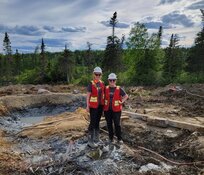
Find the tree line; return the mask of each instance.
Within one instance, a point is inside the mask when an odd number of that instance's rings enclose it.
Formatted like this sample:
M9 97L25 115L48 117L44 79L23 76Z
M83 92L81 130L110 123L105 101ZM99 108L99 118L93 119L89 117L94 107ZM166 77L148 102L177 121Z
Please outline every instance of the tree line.
M83 85L87 84L91 79L93 68L96 66L101 66L103 70L104 80L106 80L107 76L111 71L118 75L120 84L133 85L163 85L171 83L204 83L204 27L203 25L201 31L197 33L193 46L189 48L183 48L179 46L179 38L177 34L172 34L170 38L168 47L162 49L161 45L163 30L162 26L160 26L157 32L150 35L145 25L138 22L133 25L128 36L125 40L125 36L118 37L115 33L115 28L118 22L117 17L117 13L116 11L110 19L110 24L112 27L112 35L107 37L107 44L104 51L96 50L91 49L92 44L87 41L87 49L71 51L66 46L62 52L51 53L46 51L46 44L42 38L41 47L36 47L33 53L26 54L20 53L16 49L15 53L12 53L11 42L8 34L6 31L3 42L4 54L0 54L0 85L4 85L21 83L26 84L30 83L34 84L51 83L71 83ZM202 12L202 22L204 18L204 14Z

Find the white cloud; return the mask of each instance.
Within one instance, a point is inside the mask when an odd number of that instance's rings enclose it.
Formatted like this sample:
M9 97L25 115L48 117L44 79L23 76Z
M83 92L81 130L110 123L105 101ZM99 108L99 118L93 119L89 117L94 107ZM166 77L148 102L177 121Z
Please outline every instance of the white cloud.
M101 24L102 21L108 22L115 11L117 11L118 17L118 27L122 28L116 28L116 34L120 39L123 33L125 34L127 39L130 28L128 25L138 21L147 23L149 28L153 28L157 31L157 25L163 24L164 26L164 40L168 40L165 36L170 35L172 33L177 33L182 36L182 44L186 46L192 45L196 34L201 28L198 28L201 26L200 11L195 8L202 6L202 1L198 0L149 0L148 3L143 0L91 0L42 0L29 1L27 0L11 0L13 1L0 0L0 40L3 42L4 32L8 31L12 45L13 46L21 48L19 51L23 51L23 47L28 49L31 48L32 53L37 44L30 41L38 41L42 38L48 38L47 43L49 46L48 50L57 51L63 50L65 42L70 43L69 47L73 50L86 48L86 41L93 43L92 48L95 49L104 49L105 47L107 35L111 35L111 28ZM60 45L54 43L61 40ZM173 16L176 21L172 21ZM0 47L0 52L2 52L2 47ZM175 27L172 30L171 26Z

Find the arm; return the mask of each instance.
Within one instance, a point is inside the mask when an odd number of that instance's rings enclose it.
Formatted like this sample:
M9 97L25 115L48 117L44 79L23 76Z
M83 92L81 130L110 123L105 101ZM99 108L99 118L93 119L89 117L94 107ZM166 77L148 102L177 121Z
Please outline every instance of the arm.
M122 99L121 104L122 104L128 99L128 95L126 93L126 95L122 97Z
M86 111L89 112L89 101L91 93L92 92L87 92L86 103L87 107L86 105Z
M121 88L120 91L120 95L122 96L122 100L121 100L120 104L123 104L128 98L128 96L124 90L124 89Z
M89 106L89 101L91 94L92 89L91 84L90 82L87 87L87 91L86 104L86 111L89 112L90 111Z

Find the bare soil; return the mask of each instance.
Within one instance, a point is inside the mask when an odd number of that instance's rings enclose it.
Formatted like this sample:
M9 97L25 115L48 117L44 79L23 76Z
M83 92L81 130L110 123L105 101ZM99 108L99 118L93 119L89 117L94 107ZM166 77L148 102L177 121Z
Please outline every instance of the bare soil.
M204 133L171 127L164 127L150 126L144 121L132 118L122 121L122 128L124 143L124 147L118 148L118 146L114 147L115 154L120 155L120 160L112 163L117 163L109 170L104 162L110 161L108 158L115 161L115 157L105 155L89 162L89 166L83 166L75 161L65 160L54 164L49 162L36 166L27 163L28 158L37 154L32 152L24 153L21 149L21 152L14 149L19 143L23 143L25 139L29 139L28 144L34 139L36 145L44 144L45 140L56 140L58 144L57 138L63 139L63 144L68 145L85 137L88 124L88 115L83 108L73 113L65 113L48 118L41 122L31 126L23 128L17 135L13 135L1 128L0 133L0 174L47 174L67 174L104 174L102 173L111 174L162 175L166 174L173 175L200 175L204 174ZM174 85L172 84L165 87L130 87L124 88L130 97L125 105L123 110L135 112L148 115L200 125L204 125L204 84L186 85ZM44 89L52 93L63 93L82 94L86 93L86 87L77 87L70 85L58 85L54 86L48 85L15 85L15 86L0 87L0 99L3 99L12 96L12 101L15 101L15 96L39 95L39 89ZM1 116L9 113L11 109L11 102L9 108L0 100L0 115ZM101 138L104 142L107 138L106 129L105 125L102 125ZM77 155L71 154L80 162L77 158L84 159L85 157L81 155L80 150ZM97 168L95 162L105 168L99 172L100 168L96 171L93 167ZM51 151L48 149L37 156L47 155ZM90 153L92 150L85 148L85 152ZM164 169L150 168L159 166ZM57 103L62 102L58 98ZM129 165L129 168L123 169ZM117 165L116 169L113 168Z
M129 87L127 91L130 95L129 102L128 100L127 107L131 111L140 113L145 114L172 119L198 124L204 124L204 84L196 84L194 85L188 85L178 86L182 90L174 91L170 90L176 85L169 85L165 87L154 88L134 87Z

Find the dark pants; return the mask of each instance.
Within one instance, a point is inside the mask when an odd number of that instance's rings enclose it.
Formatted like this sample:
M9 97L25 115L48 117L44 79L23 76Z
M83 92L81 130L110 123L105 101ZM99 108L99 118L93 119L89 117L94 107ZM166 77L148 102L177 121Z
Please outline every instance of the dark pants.
M117 135L118 140L121 140L122 139L121 134L120 117L121 119L121 111L119 112L114 112L111 110L106 111L104 112L107 124L109 135L109 139L112 140L113 140L114 135L113 128L113 123L114 121L115 132L116 137Z
M99 105L98 108L90 108L90 123L88 129L89 131L93 131L95 128L95 130L99 130L99 125L103 110L103 106L101 105Z

